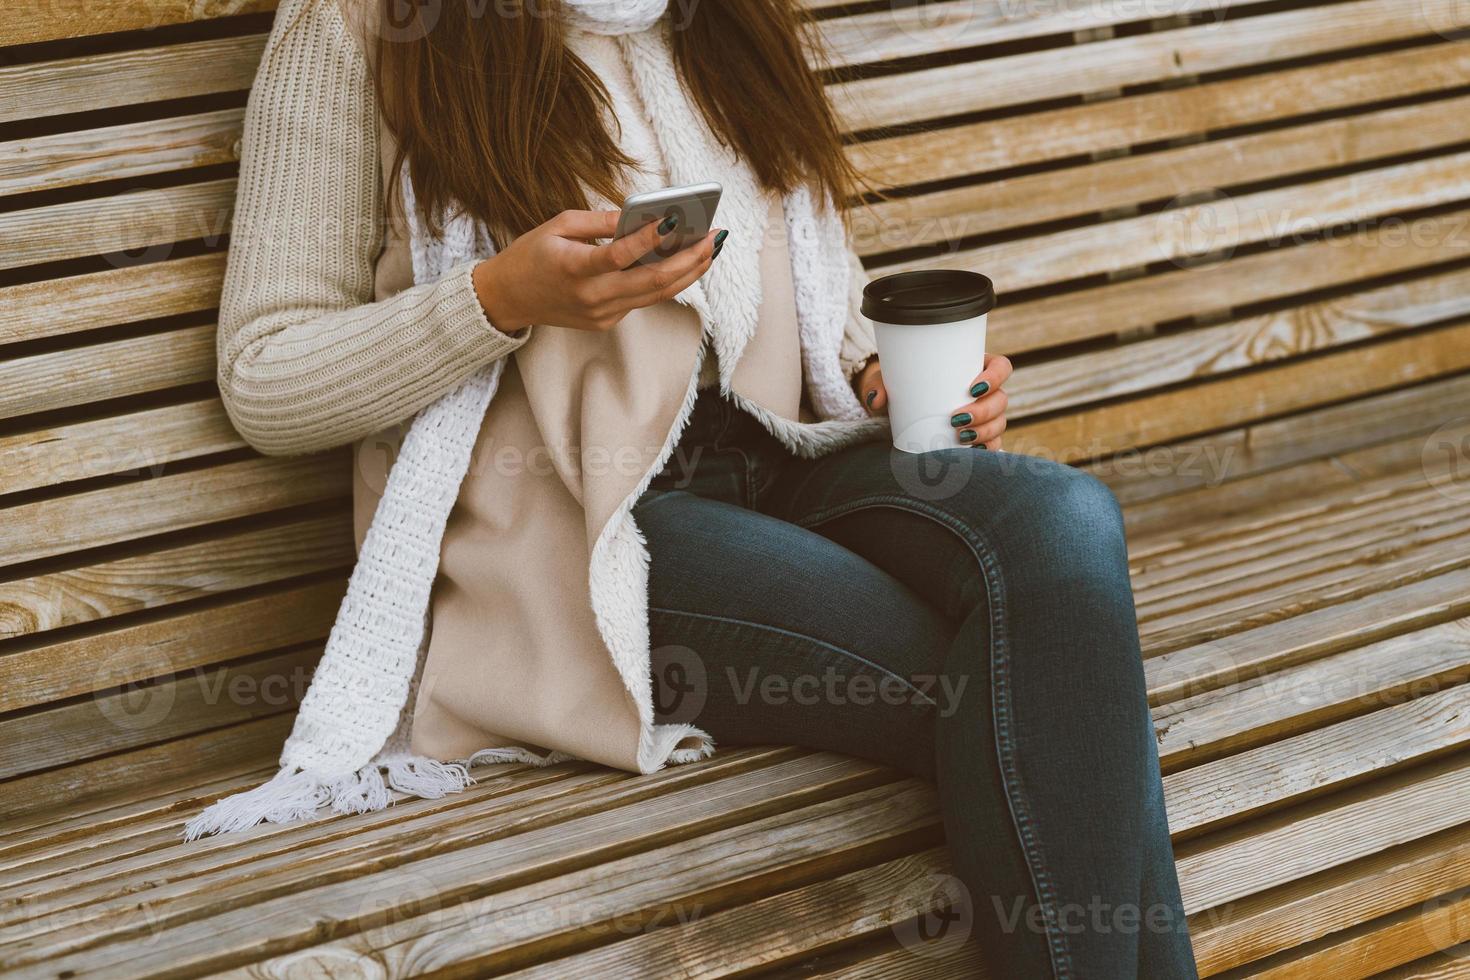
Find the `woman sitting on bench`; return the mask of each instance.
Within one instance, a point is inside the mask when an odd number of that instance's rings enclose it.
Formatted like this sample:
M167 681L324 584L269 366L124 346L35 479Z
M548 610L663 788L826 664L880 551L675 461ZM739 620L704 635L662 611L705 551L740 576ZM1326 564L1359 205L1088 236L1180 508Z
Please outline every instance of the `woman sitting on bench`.
M554 4L293 0L282 4L248 111L229 271L220 316L219 388L239 432L263 453L305 453L354 442L359 563L275 779L215 805L190 823L192 836L299 818L324 805L346 813L385 806L392 790L433 797L465 786L469 764L580 758L642 774L707 757L716 745L785 744L849 753L932 780L980 942L997 978L1195 976L1168 832L1118 505L1102 483L1069 467L1001 452L1009 361L989 355L954 399L953 447L915 456L888 447L882 368L855 297L864 282L839 211L859 190L820 80L810 71L793 0L733 0L666 7L667 0L562 0ZM706 181L724 186L719 228L653 264L633 264L679 228L665 220L613 241L620 201L635 192Z

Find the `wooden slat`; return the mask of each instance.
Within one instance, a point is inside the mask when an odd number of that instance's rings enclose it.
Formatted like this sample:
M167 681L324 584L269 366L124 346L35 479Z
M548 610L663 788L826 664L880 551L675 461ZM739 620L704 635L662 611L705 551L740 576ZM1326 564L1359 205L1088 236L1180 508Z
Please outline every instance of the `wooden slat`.
M140 691L114 693L0 723L0 737L8 749L0 763L0 778L7 778L197 733L204 730L294 710L320 654L320 648L300 650L213 671L198 670Z
M1182 261L1261 242L1286 242L1313 237L1310 233L1355 221L1460 201L1467 195L1463 175L1470 162L1470 152L1388 167L1241 196L1220 199L1120 221L1107 222L1038 237L877 266L876 272L885 273L940 266L985 272L1006 292L1123 270L1155 262Z
M1144 663L1151 703L1157 706L1333 654L1470 614L1470 568L1464 568L1382 591L1351 602L1323 607L1259 627L1216 637L1204 643L1148 658Z
M96 182L122 179L237 161L243 120L243 109L227 109L214 112L58 134L0 143L0 195L48 190Z
M1427 901L1464 882L1463 871L1470 859L1470 826L1463 826L1402 845L1372 856L1197 915L1191 921L1191 935L1201 975L1210 976L1314 940L1415 903Z
M233 427L218 399L209 399L19 433L0 437L0 494L40 488L83 479L114 474L161 475L167 463L188 458L243 448L246 444Z
M1419 762L1470 745L1470 685L1462 685L1333 725L1277 741L1217 761L1170 774L1164 780L1170 828L1176 839L1197 834L1283 804L1326 793L1411 762Z
M1450 949L1441 950L1423 958L1376 975L1374 980L1466 980L1470 975L1470 943L1465 943Z
M1017 369L1007 415L1018 420L1042 412L1062 410L1175 384L1186 383L1455 319L1470 316L1470 270L1461 270L1295 307L1214 326L1166 336Z
M8 94L0 105L0 123L224 92L247 90L252 85L264 45L265 35L254 35L72 58L44 63L0 67L0 90Z
M570 819L565 804L554 800L549 808L524 803L495 824L479 825L460 816L441 830L438 842L421 837L364 841L338 864L350 870L329 875L310 861L310 845L274 857L274 878L241 880L236 872L200 876L149 890L147 916L139 915L141 895L87 910L87 918L0 948L0 965L18 976L71 969L81 973L122 956L141 974L163 968L215 971L258 958L260 938L270 936L272 951L282 953L321 941L317 915L331 915L345 933L377 924L384 913L416 899L401 888L401 878L375 862L391 857L390 865L416 858L411 869L416 881L430 882L441 903L467 901L565 869L583 867L704 833L711 833L865 789L886 778L870 765L828 756L805 756L709 783L700 778L710 770L683 766L634 781L622 780L607 792L582 794ZM533 826L538 812L544 825L515 834L518 821ZM304 919L298 912L307 895L315 915ZM545 823L547 809L564 817ZM54 922L33 924L28 931L58 925ZM460 848L444 850L458 836ZM634 805L658 796L652 806ZM899 785L892 792L914 792Z
M994 313L989 344L994 350L1013 353L1104 337L1180 318L1225 312L1238 307L1308 291L1338 287L1357 280L1399 273L1464 257L1465 230L1470 226L1470 211L1456 211L1440 216L1418 219L1403 228L1402 236L1387 226L1235 258L1225 262L1186 268L1075 291L1015 305L1001 304Z
M118 397L209 381L215 377L216 327L207 325L0 361L0 418L31 414Z
M43 2L16 4L0 24L0 46L32 43L124 31L143 30L225 16L240 15L274 10L276 0L91 0L47 0Z
M1470 679L1470 619L1461 619L1395 637L1217 691L1206 692L1158 707L1153 714L1161 762L1166 771L1270 742L1307 729L1362 714L1414 694L1424 694Z
M1470 791L1470 763L1460 756L1373 782L1183 846L1175 851L1186 910L1191 914L1363 858L1465 823L1463 800Z
M899 926L907 916L927 913L922 900L932 897L934 879L951 874L947 852L934 849L768 897L734 909L695 917L580 954L553 960L508 974L517 980L554 979L569 977L649 977L670 975L671 963L685 976L715 977L775 966L825 946L848 941ZM932 965L940 950L910 951L910 957ZM241 976L268 977L269 964L263 964Z
M1380 920L1366 923L1274 958L1251 972L1251 976L1263 980L1314 980L1321 977L1332 977L1338 980L1362 980L1387 967L1393 967L1443 951L1470 940L1470 895L1463 890L1444 895L1439 899L1401 910Z
M0 214L0 234L8 243L0 258L0 269L120 252L136 253L147 249L150 260L166 258L168 245L200 238L213 245L230 231L236 181L231 178L158 190L146 190L95 199L71 202Z
M1359 0L1252 17L1076 46L1061 59L1048 50L848 82L828 87L848 130L855 131L1175 79L1434 34L1434 25L1448 31L1470 25L1470 13L1458 8L1455 0L1425 0L1409 6L1397 0Z
M853 143L847 150L851 161L882 188L951 178L1159 142L1379 101L1427 94L1470 84L1470 42L1462 41L1363 57L1028 114Z
M1069 461L1101 457L1135 447L1168 443L1206 431L1241 425L1249 421L1370 394L1470 369L1470 326L1457 326L1286 364L1170 392L1159 393L1073 415L1020 424L1005 437L1008 450L1044 455Z
M217 306L225 267L225 254L221 252L177 260L136 265L100 272L0 288L0 344L57 336L106 326L213 309Z
M882 201L855 213L852 230L856 241L876 240L888 248L947 241L1106 211L1113 208L1343 166L1460 143L1464 138L1463 119L1470 114L1470 96L1159 151L1093 162L1068 168Z
M10 652L0 659L0 711L10 711L130 684L255 653L309 642L326 636L345 590L345 580L335 577L330 580L217 605L202 610L181 612L81 637Z
M293 506L344 498L350 491L350 463L343 453L318 456L249 460L21 505L6 511L0 526L0 566L81 550Z
M350 516L341 513L211 537L205 540L0 583L0 638L12 638L161 607L276 581L349 566L354 558Z
M281 715L188 738L0 783L0 812L6 813L6 830L14 832L54 826L60 818L72 818L132 799L146 786L153 794L193 786L206 779L255 770L276 760L295 716Z
M1282 496L1269 485L1315 490L1331 488L1331 457L1342 457L1336 483L1350 478L1349 473L1375 474L1422 465L1424 436L1442 426L1444 418L1470 417L1470 377L1459 376L1377 395L1353 404L1328 407L1182 442L1148 459L1131 457L1097 463L1090 471L1106 482L1123 505L1131 539L1161 529L1181 515L1195 524Z
M340 943L298 953L292 961L321 965L366 956L385 965L387 977L401 977L458 964L487 974L544 958L547 954L618 934L634 922L659 923L712 914L721 906L770 886L861 868L865 858L901 852L936 835L938 820L932 793L925 787L906 782L868 790L583 870L501 892L484 902L426 914L370 931ZM781 950L773 924L767 921L765 943L774 955L796 955L803 940L799 933L790 937L791 949ZM924 867L900 864L896 874L884 876L890 888L911 881ZM905 912L892 904L891 895L886 919L881 911L872 916L866 929L882 928ZM275 963L236 971L235 977L271 977ZM587 974L535 972L531 975L644 975L640 972L603 974L594 969ZM878 872L867 870L871 889L883 887ZM535 911L558 907L569 914L547 917Z
M825 63L834 67L864 64L973 47L1073 33L1140 20L1203 13L1222 18L1226 9L1241 10L1265 0L1156 0L1144 6L1133 3L1100 2L1079 6L1070 0L1034 0L1020 7L1010 0L950 0L922 5L896 4L891 8L821 21L821 37L830 56Z

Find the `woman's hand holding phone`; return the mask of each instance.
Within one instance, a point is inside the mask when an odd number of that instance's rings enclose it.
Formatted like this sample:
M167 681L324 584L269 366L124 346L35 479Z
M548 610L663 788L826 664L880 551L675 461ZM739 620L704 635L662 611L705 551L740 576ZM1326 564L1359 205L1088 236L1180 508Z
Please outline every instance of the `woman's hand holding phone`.
M634 233L598 246L593 239L610 238L616 233L620 212L567 210L517 238L506 249L480 263L473 271L474 288L489 321L504 333L516 333L535 323L599 332L613 329L629 312L673 298L704 274L714 257L717 233L713 230L696 243L650 265L631 265L635 260L656 247L665 236L676 231L668 222L651 222Z

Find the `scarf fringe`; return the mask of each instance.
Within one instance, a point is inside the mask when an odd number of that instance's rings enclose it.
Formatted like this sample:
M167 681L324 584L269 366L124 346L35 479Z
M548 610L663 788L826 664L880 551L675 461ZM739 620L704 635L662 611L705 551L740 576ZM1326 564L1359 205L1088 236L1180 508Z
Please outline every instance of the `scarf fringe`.
M371 764L345 776L330 778L295 768L283 768L262 785L218 800L186 824L183 836L187 842L213 835L243 831L263 823L284 824L306 820L328 806L333 814L360 814L385 809L394 802L390 789L416 798L435 799L463 790L474 783L466 763L444 763L424 756L405 756Z

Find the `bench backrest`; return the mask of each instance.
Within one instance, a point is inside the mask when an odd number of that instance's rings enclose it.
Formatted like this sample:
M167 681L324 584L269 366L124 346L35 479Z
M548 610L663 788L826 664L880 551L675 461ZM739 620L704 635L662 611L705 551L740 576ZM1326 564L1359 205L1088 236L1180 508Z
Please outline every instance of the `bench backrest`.
M924 5L803 0L823 18L833 90L853 138L851 153L891 195L854 216L860 245L875 272L935 264L985 271L1003 292L990 346L1016 357L1010 447L1085 462L1179 441L1258 452L1260 466L1327 451L1346 427L1428 427L1450 401L1470 402L1460 375L1470 366L1470 158L1463 123L1470 111L1470 42L1455 39L1470 17L1462 0L1359 0L1287 4L1257 0L942 0ZM254 758L279 744L302 679L318 654L351 562L346 454L283 460L256 457L231 429L214 392L213 320L226 246L244 99L269 25L272 1L56 0L9 9L0 25L0 633L0 812L103 791L95 787ZM1204 479L1173 468L1164 481L1181 487ZM1346 411L1377 392L1381 411ZM1260 446L1263 419L1277 441Z

